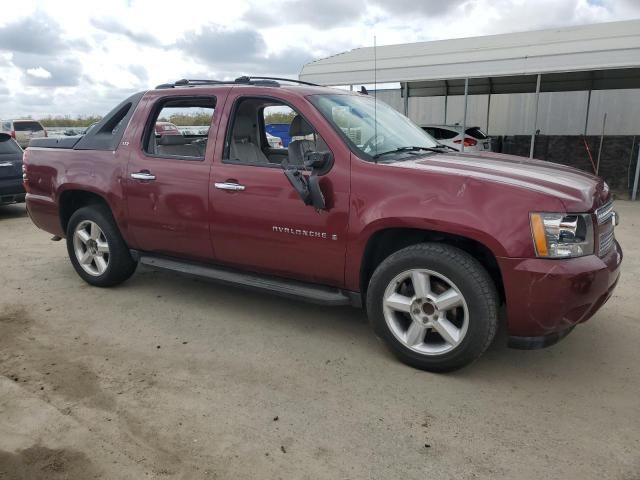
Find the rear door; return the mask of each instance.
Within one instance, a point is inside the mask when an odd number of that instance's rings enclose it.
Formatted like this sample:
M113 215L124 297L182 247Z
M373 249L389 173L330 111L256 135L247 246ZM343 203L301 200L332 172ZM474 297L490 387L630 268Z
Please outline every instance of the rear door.
M172 96L150 96L139 109L145 111L143 118L133 119L140 126L136 137L140 143L132 146L128 164L125 190L128 210L129 229L139 249L148 252L197 260L211 261L213 257L209 228L209 197L211 189L209 179L218 123L218 105L223 105L227 92L222 88L210 95L195 93L195 89L186 92L177 92ZM155 121L172 121L193 134L168 135L156 134Z
M349 203L349 151L311 106L298 97L290 98L287 104L278 105L278 98L242 95L238 93L229 97L226 108L229 119L224 143L218 142L212 171L211 222L211 233L217 261L237 268L334 286L342 286L344 282L344 269ZM324 140L336 159L332 169L322 177L321 184L328 208L320 212L304 204L283 173L279 158L268 158L264 123L260 102L286 110L293 110L293 115L303 115ZM243 147L235 158L231 152L231 141L242 142ZM249 101L254 103L253 110L240 105Z

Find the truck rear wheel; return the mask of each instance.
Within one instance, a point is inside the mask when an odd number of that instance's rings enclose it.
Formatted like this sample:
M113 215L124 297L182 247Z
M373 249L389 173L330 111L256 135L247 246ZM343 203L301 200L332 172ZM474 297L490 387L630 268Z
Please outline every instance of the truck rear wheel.
M122 237L108 208L101 205L91 205L77 210L71 217L68 224L66 241L68 253L72 263L78 275L91 285L102 287L114 286L127 280L135 271L137 264L131 256L128 248Z
M375 331L401 361L416 368L436 372L452 371L471 363L483 353L494 338L497 326L498 299L494 283L488 273L478 261L466 252L448 245L432 243L424 243L405 248L391 255L378 266L371 278L367 294L367 307L370 320Z

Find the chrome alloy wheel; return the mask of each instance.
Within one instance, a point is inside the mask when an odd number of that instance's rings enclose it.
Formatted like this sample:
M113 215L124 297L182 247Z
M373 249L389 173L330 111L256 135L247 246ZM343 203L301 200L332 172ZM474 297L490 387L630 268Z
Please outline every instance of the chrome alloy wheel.
M73 235L73 243L75 255L78 262L84 271L93 276L99 276L105 273L108 267L110 255L109 254L109 246L105 235L101 228L94 222L89 220L86 220L79 223L76 228Z
M451 351L461 343L467 333L469 321L468 307L463 295L455 284L444 275L425 269L412 269L399 274L390 282L385 291L383 301L383 311L386 324L398 341L411 350L424 355L439 355Z

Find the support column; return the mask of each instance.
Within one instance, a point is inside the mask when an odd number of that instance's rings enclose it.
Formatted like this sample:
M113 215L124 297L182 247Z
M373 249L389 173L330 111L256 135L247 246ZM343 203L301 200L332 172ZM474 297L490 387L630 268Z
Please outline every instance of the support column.
M534 120L533 124L532 131L530 146L530 151L529 158L531 159L533 158L535 142L536 131L538 114L539 100L541 81L541 74L537 74L536 92L534 114Z
M448 94L448 81L444 80L445 85L445 89L444 108L444 119L443 124L447 125L446 124L447 122Z
M592 92L591 88L588 92L587 106L585 118L585 122L583 135L585 136L587 135L588 121L589 121L590 105Z
M599 148L596 165L596 175L600 174L599 173L599 169L601 156L602 151L606 125L607 113L605 113L603 117L602 131L600 139L600 143Z
M468 93L469 79L465 77L464 98L464 110L462 127L462 131L461 152L464 152L464 142L466 134L467 107L468 103Z
M487 136L489 136L490 116L491 95L491 93L490 92L488 95L487 115L486 116L486 132Z
M635 201L637 197L638 186L640 174L640 148L639 148L637 161L636 166L634 181L631 200Z
M493 88L492 84L492 80L491 77L487 77L488 89L488 102L487 106L486 125L486 133L488 137L489 135L490 121L490 113L491 97Z
M404 112L403 110L404 115L408 117L409 115L409 91L408 82L405 82L403 86L404 96L404 100L403 106Z

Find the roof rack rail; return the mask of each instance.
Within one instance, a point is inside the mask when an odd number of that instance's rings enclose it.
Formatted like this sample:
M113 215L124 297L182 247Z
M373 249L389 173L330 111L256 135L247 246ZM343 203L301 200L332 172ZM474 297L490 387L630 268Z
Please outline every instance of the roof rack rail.
M232 81L209 80L203 79L181 79L173 83L167 83L158 85L154 88L159 89L171 88L183 86L199 86L208 85L229 84L233 84L236 82Z
M317 86L319 85L294 79L275 77L245 76L241 76L232 81L211 80L203 79L182 79L172 83L161 84L155 87L157 89L165 89L179 87L189 87L213 85L254 85L279 87L282 81L311 86Z
M295 79L286 78L280 77L274 77L252 76L243 76L236 79L236 83L250 83L254 80L269 80L277 82L283 81L305 85L312 86L319 86L319 85L312 83Z

